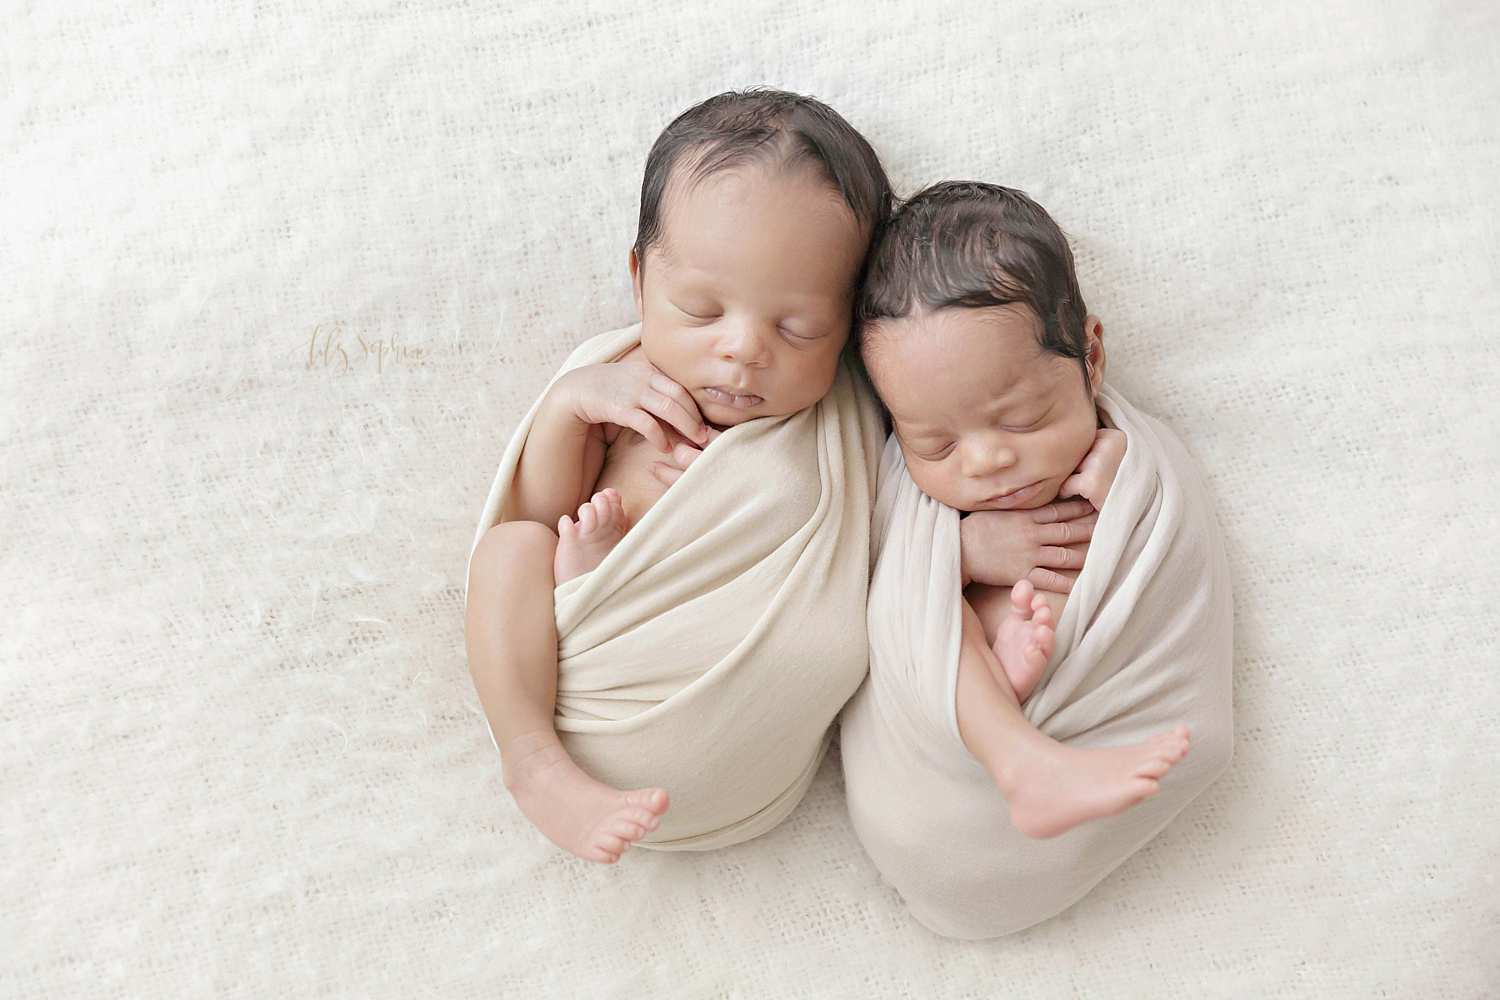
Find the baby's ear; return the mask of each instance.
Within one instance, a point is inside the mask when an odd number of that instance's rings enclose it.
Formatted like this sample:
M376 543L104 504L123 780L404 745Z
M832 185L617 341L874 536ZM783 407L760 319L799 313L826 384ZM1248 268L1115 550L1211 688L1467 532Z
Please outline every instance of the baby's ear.
M633 246L628 255L628 265L632 281L634 302L639 317L643 318L642 306L643 298L643 278L636 249Z
M1085 330L1087 349L1087 365L1091 389L1096 392L1104 380L1106 357L1103 342L1104 329L1101 321L1097 316L1090 314L1085 321Z

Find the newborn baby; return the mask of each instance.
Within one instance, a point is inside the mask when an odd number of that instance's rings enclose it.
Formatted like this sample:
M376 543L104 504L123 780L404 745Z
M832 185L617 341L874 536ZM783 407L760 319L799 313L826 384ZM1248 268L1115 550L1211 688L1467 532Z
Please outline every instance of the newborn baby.
M879 553L870 592L871 675L843 715L843 753L851 817L871 856L924 922L943 933L975 938L1016 929L1066 906L1154 833L1227 762L1231 610L1223 554L1203 491L1175 438L1104 384L1103 326L1084 306L1065 236L1045 211L1020 192L981 183L946 183L922 191L898 210L874 255L860 310L861 355L894 427L882 467L874 534ZM959 519L1038 510L1061 497L1080 497L1098 511L1086 558L1071 593L1038 593L1027 579L999 579L994 566L961 557Z
M1005 237L979 243L981 259L974 244L955 241L933 256L939 268L988 270L994 290L989 297L942 308L910 308L898 317L877 306L862 328L861 354L892 423L911 480L928 496L960 511L1034 509L1062 497L1080 497L1102 510L1127 446L1123 432L1103 427L1094 400L1105 370L1102 324L1096 316L1084 316L1065 240L1046 212L1019 193L997 193L991 213L1009 223ZM975 697L959 699L959 720L967 745L988 769L1010 805L1011 822L1026 836L1053 837L1081 823L1116 813L1157 792L1160 780L1190 749L1185 725L1135 746L1103 749L1070 748L1043 735L1023 718L1018 707L1030 695L1056 645L1052 625L1061 617L1068 596L1037 592L1023 579L1011 587L966 587L959 683ZM913 198L918 209L945 196L940 188Z
M533 413L516 465L496 480L498 524L488 527L473 553L467 627L470 665L502 762L505 784L528 819L555 844L585 859L611 864L631 844L657 831L675 788L617 788L580 767L557 734L559 635L554 623L553 590L594 571L655 506L682 470L720 432L762 418L782 418L814 408L834 384L849 333L854 295L873 234L889 208L889 187L872 148L839 115L810 98L773 91L723 94L685 112L663 132L647 160L638 237L628 259L641 326L623 354L570 368L555 379ZM659 666L652 692L683 688L713 661L675 655L669 635L641 647ZM693 809L710 812L711 771L694 745L716 734L675 727L652 738L656 748L699 759L703 788ZM650 717L658 696L629 696L604 709L592 702L575 712L579 725ZM599 767L649 778L659 774L638 750L608 750ZM740 672L795 670L795 660L776 661L742 645ZM591 676L593 691L624 688L641 664L616 663L617 678ZM744 770L765 764L762 749L730 744ZM827 659L862 670L863 641ZM753 739L798 746L769 719ZM779 462L812 462L808 474L819 475L815 451L781 454ZM795 672L780 685L786 692L823 679ZM863 605L863 579L847 573L852 595ZM657 618L677 613L665 588ZM866 537L867 523L830 526ZM825 731L839 705L825 712L814 738ZM815 421L802 421L809 444L818 433ZM859 681L839 679L843 700Z

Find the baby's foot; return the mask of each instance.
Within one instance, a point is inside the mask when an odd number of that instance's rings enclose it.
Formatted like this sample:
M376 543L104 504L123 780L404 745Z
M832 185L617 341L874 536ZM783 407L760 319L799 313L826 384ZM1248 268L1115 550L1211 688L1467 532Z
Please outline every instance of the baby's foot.
M608 488L595 495L579 508L576 522L565 514L558 523L559 540L554 561L555 585L560 585L597 568L623 536L627 528L622 502L616 490Z
M1038 733L1036 739L1025 741L1013 760L993 771L1009 806L1012 823L1020 833L1033 838L1051 838L1083 823L1117 814L1159 792L1161 779L1188 753L1190 741L1188 727L1182 726L1136 745L1116 748L1070 748Z
M1030 581L1021 580L1012 587L1010 597L1012 608L999 625L993 649L1019 702L1025 702L1034 689L1056 645L1050 605L1042 595L1036 594Z
M631 844L657 828L669 802L668 792L657 787L623 792L596 781L583 772L556 741L539 742L536 748L523 756L505 769L505 782L524 815L554 844L585 860L608 864L615 863Z

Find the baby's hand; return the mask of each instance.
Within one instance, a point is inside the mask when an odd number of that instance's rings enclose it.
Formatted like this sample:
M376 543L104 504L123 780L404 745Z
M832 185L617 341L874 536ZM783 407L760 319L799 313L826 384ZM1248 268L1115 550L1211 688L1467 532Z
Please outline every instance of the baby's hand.
M702 449L686 439L679 438L667 458L650 463L649 470L654 477L668 488L675 483L698 456L702 454ZM707 444L716 439L723 432L709 427Z
M1082 497L1090 502L1096 510L1101 510L1121 464L1127 448L1126 435L1120 430L1102 428L1097 430L1094 443L1082 461L1077 471L1061 484L1060 497Z
M673 451L672 429L688 441L706 443L708 430L695 403L687 390L649 363L622 361L588 366L572 370L557 380L552 391L560 396L558 405L565 406L574 417L585 424L614 424L636 430L662 453Z
M1010 586L1027 579L1035 588L1062 594L1070 593L1073 581L1082 566L1097 514L1091 504L1082 500L1053 503L1033 510L973 512L960 522L961 563L963 583L976 582L993 586Z

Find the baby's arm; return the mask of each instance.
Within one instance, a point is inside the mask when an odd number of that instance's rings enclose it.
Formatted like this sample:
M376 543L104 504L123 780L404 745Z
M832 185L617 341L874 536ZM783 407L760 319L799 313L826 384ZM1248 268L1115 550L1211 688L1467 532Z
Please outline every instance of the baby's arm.
M706 428L689 392L645 361L622 361L573 369L557 379L545 394L524 447L501 521L532 520L551 527L589 501L603 465L606 447L606 424L635 429L663 453L671 453L673 442L668 427L694 442L706 442Z

